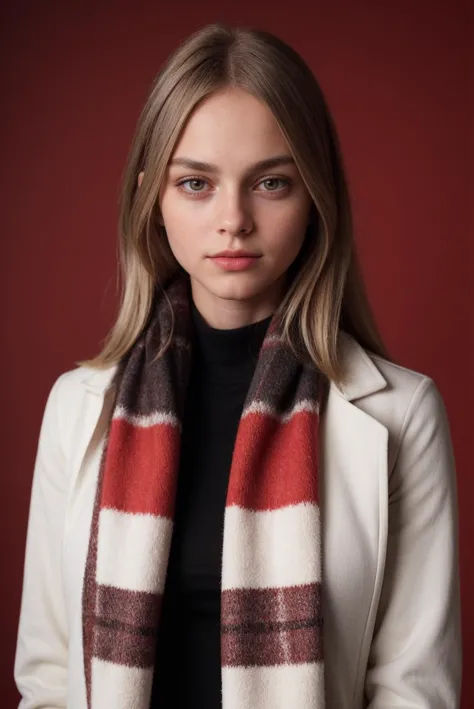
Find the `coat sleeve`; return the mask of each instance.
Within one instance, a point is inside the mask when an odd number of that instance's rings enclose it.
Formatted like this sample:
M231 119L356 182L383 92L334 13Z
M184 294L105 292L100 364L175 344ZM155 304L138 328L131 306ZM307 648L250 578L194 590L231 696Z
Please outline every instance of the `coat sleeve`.
M388 545L383 585L366 677L365 690L370 709L459 709L462 658L461 643L458 550L458 513L455 468L450 433L444 403L432 379L423 377L410 403L402 428L401 441L389 485L389 514Z
M55 383L50 392L43 415L34 469L28 521L21 604L14 669L14 678L21 696L19 709L66 709L67 700L68 633L61 575L62 545L66 498L65 461L60 440L60 418L58 414L58 393L63 375Z

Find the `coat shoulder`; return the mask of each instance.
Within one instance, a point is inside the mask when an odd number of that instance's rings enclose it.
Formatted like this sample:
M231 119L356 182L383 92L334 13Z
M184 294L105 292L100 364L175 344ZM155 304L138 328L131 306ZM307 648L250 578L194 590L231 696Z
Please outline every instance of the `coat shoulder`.
M410 397L420 385L426 385L433 380L427 375L421 372L401 365L386 359L382 356L367 352L367 354L378 369L387 382L387 389L394 394L404 397L405 396Z
M442 402L441 395L433 378L419 371L402 366L373 353L367 352L368 356L379 371L386 383L385 387L373 396L367 405L374 407L374 411L380 411L381 415L390 416L401 424L405 422L409 414L416 408L421 414L433 413L433 407L438 407Z
M57 377L50 391L49 397L58 413L62 423L63 430L68 431L73 429L77 420L84 416L94 398L87 396L89 392L100 395L108 389L112 381L116 366L99 370L83 366L80 366L64 372Z
M430 421L446 421L446 412L444 402L435 381L429 376L421 372L399 365L380 356L367 352L368 356L386 381L386 386L374 394L356 402L357 406L383 424L389 430L389 457L393 461L408 429L418 428L422 429L430 424Z
M59 390L67 395L77 395L87 390L95 391L101 393L109 387L118 366L114 365L102 369L80 366L62 373L58 378L55 384Z
M97 415L97 404L102 405L101 395L108 389L113 377L116 367L111 367L101 370L80 366L64 372L58 376L51 387L45 412L46 418L50 421L54 416L55 426L54 437L58 437L61 443L62 449L69 454L75 445L75 440L82 430L86 422Z
M369 400L379 403L387 403L395 400L402 403L411 397L413 393L421 383L431 379L420 372L399 365L381 356L366 349L353 337L345 333L341 333L341 357L343 376L340 388L342 395L350 401L359 402Z

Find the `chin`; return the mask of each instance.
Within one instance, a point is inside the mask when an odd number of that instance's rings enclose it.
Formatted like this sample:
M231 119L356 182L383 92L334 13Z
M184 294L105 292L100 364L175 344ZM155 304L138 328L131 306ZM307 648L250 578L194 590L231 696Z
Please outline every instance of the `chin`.
M265 292L268 288L268 284L264 283L254 275L240 273L238 274L233 274L227 273L223 279L210 279L205 281L201 281L201 285L209 292L216 297L226 300L246 301L257 298Z
M221 299L228 300L245 301L255 299L262 291L257 286L245 286L238 284L230 284L221 287L209 288L209 291Z

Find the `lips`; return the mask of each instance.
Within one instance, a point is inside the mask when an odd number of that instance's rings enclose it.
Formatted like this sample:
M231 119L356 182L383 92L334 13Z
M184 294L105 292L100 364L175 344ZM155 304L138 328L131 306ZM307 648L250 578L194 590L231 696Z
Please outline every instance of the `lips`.
M210 257L213 258L259 258L261 255L257 253L246 250L224 250Z
M224 270L224 271L233 272L243 271L251 268L262 255L244 250L236 250L232 251L226 250L211 257L211 259L217 267Z

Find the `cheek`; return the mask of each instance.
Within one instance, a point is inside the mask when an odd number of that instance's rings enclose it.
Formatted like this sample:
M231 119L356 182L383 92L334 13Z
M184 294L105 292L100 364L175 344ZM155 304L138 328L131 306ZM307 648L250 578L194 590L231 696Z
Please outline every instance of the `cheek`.
M274 252L275 256L281 261L292 260L298 253L303 243L306 233L309 216L309 207L304 204L295 209L280 214L273 222L270 229L266 230L266 239L269 250Z
M189 210L183 207L182 200L178 199L172 190L167 189L160 199L160 209L167 231L172 232L176 232L190 221Z
M172 252L179 264L188 271L192 266L198 256L197 251L193 246L195 243L195 239L193 239L193 234L189 234L184 226L175 225L174 228L167 228L167 237Z
M182 201L175 198L170 194L165 192L160 202L160 209L170 247L175 257L183 267L189 266L198 255L198 245L200 241L197 234L198 229L195 216L188 210L183 207Z

